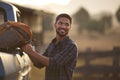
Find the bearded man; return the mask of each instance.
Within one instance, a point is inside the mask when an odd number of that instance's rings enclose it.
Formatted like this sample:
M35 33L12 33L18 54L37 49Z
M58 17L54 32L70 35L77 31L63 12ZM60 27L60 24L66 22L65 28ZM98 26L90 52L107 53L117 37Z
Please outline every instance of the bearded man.
M73 72L76 66L77 58L77 47L74 41L72 41L70 37L68 35L69 30L71 29L72 19L73 18L69 17L71 16L65 13L61 13L63 14L59 14L56 18L54 25L54 27L56 31L56 35L55 37L48 46L44 53L42 54L41 54L37 52L33 50L35 49L33 49L31 44L28 44L23 47L24 52L26 52L30 57L35 66L39 68L46 67L45 78L45 80L72 80L73 74Z

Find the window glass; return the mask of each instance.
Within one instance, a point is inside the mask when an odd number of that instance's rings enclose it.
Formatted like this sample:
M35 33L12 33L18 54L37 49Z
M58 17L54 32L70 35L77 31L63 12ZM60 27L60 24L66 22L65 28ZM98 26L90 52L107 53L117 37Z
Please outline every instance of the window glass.
M3 24L5 21L5 12L4 11L0 9L0 24Z

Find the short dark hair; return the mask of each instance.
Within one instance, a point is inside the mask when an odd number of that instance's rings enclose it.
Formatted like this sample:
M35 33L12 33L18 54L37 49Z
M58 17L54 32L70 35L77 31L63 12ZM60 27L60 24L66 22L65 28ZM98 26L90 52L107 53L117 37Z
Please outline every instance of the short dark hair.
M72 23L72 19L71 16L65 13L61 13L63 14L59 14L56 18L56 22L55 20L56 23L61 17L64 17L70 20L70 25Z

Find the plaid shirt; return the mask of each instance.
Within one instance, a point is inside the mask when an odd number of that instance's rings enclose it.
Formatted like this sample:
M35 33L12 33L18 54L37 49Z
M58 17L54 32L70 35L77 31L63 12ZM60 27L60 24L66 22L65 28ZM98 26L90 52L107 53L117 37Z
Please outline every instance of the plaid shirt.
M48 56L50 58L50 62L48 67L46 67L46 69L45 80L72 80L72 77L73 71L75 68L77 60L77 48L74 42L67 36L68 37L65 37L62 41L57 44L55 44L56 40L57 39L53 39L52 42L51 42L43 55ZM39 64L36 66L40 67L44 65Z

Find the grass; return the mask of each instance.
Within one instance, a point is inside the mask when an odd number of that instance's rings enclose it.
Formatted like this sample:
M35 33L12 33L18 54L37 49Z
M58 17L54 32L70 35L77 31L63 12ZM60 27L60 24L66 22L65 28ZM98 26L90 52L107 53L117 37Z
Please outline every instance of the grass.
M31 78L31 80L44 80L45 76L44 78L45 74L45 68L39 69L35 67L32 65Z

